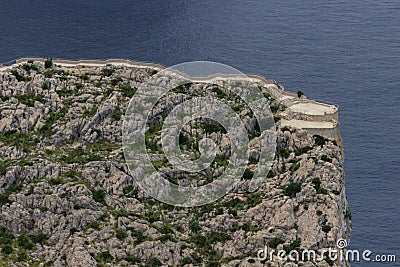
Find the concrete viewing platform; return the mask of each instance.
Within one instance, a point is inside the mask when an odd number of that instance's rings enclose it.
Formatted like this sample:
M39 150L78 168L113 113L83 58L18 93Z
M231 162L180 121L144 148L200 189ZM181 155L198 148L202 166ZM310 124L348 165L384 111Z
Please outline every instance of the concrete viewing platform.
M300 113L307 115L321 116L324 115L333 114L337 112L337 108L335 106L323 104L324 103L310 102L304 102L300 103L296 103L289 107L287 108L293 112Z
M284 127L292 127L302 129L318 129L316 128L325 129L332 129L336 127L334 123L335 122L323 121L313 121L297 120L295 119L291 120L281 119L281 126Z

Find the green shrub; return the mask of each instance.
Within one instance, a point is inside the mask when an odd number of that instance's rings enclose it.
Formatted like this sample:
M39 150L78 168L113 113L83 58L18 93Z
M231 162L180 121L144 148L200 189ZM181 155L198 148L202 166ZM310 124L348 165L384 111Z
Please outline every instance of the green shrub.
M284 158L288 158L289 157L291 152L289 152L291 151L285 148L279 148L276 153L276 155Z
M113 122L114 121L119 121L121 118L123 114L123 113L119 107L117 107L114 111L111 116Z
M111 80L111 85L114 86L118 85L121 81L122 83L122 78L120 77L116 78Z
M1 160L0 163L0 175L5 175L7 171L8 166L8 162Z
M322 230L323 232L327 233L331 231L331 226L325 224L325 225L322 226Z
M152 76L158 73L158 71L157 70L153 70L148 74L151 76Z
M49 90L50 88L48 83L44 82L42 85L42 89L45 90Z
M324 144L325 146L326 141L327 140L323 137L319 135L314 135L315 144L318 146L321 146L321 148Z
M61 178L52 178L48 180L48 184L52 186L61 185L59 184L64 184L67 182Z
M19 73L17 70L12 70L11 73L14 77L15 76L18 82L25 81L26 81L26 78L20 74Z
M52 111L49 113L44 125L42 127L39 131L39 133L43 135L48 136L52 135L54 133L53 128L53 124L58 121L63 119L68 111L69 107L69 101L65 101L63 109L62 107L59 112L56 112Z
M52 77L54 74L54 70L46 70L44 73L45 78L52 78Z
M17 261L22 262L27 261L29 258L29 256L27 252L23 249L19 249L17 255Z
M53 67L53 64L52 59L47 59L45 62L45 68L48 69Z
M137 198L138 196L138 189L136 188L132 185L129 185L123 188L123 193L126 197L130 197Z
M242 176L243 179L245 180L249 180L253 178L254 174L254 172L246 168Z
M34 107L34 103L37 101L43 103L44 103L44 99L42 95L26 94L23 94L19 95L14 95L14 97L18 99L19 102L30 107Z
M283 244L284 242L285 241L280 238L276 238L276 237L272 239L268 242L269 247L272 248L278 248L276 247L280 244Z
M229 158L228 156L220 155L218 156L216 156L214 160L218 166L220 166L227 167L229 163Z
M298 156L302 154L306 153L311 150L312 150L312 147L308 146L301 148L296 148L294 151L295 155Z
M351 220L352 219L352 215L350 210L347 208L345 213L345 217L346 219L350 219Z
M300 239L296 239L296 240L292 242L288 245L283 247L283 249L287 252L285 253L290 253L290 251L299 251L300 249L301 244L301 240Z
M330 158L326 155L322 155L321 157L321 161L322 159L323 161L332 163L332 159Z
M60 161L63 162L70 164L74 163L85 164L89 162L96 161L100 161L104 159L100 156L91 152L83 150L82 146L77 148L75 149L70 151L68 155L64 155L59 158Z
M95 256L96 261L101 263L104 262L108 262L108 263L113 261L114 259L114 258L110 253L109 251L104 251L102 252L101 252Z
M14 250L11 244L6 244L2 246L2 253L7 254L5 255L9 255L13 253L14 251Z
M9 195L4 194L0 194L0 207L6 204L12 203L13 202L9 199Z
M92 109L88 109L84 110L83 115L83 117L92 117L96 114L97 110L97 106L93 106L93 108Z
M205 123L201 126L205 131L205 133L209 134L223 132L221 133L226 133L226 130L221 124L217 123Z
M327 189L326 189L322 187L321 186L321 182L319 178L314 178L312 181L312 182L317 193L318 194L328 194L328 193Z
M201 226L200 225L196 219L193 219L189 221L189 229L194 233L196 233L201 230Z
M34 248L34 245L28 235L29 234L23 233L22 233L18 236L17 240L18 246L22 248L30 250Z
M40 234L36 235L30 235L30 237L33 243L37 243L42 244L47 240L48 240L49 236L45 234Z
M8 244L12 242L12 241L15 237L13 233L13 232L6 230L8 229L0 225L0 244Z
M8 203L12 203L12 202L9 198L10 195L16 193L20 192L22 189L22 185L16 182L14 182L14 183L8 186L5 190L4 194L0 194L0 206L1 206Z
M86 227L87 229L91 228L97 230L97 231L101 230L101 225L99 221L92 221L94 222L90 222Z
M77 232L78 232L78 229L74 227L70 229L70 235L72 235Z
M218 98L222 98L226 99L227 97L226 93L221 89L219 87L215 87L211 90L216 93Z
M115 72L115 69L111 68L105 68L101 71L101 75L109 77L110 76Z
M93 190L92 192L92 196L95 201L104 205L106 205L105 198L106 192L105 194L104 190L100 189L98 190Z
M132 97L133 97L137 90L136 88L132 88L129 83L130 82L119 85L119 87L121 91L122 96L131 98Z
M126 254L124 258L124 260L132 264L139 263L141 262L141 259L131 254Z
M162 266L162 265L161 261L157 258L153 258L151 259L145 263L144 267L157 267Z
M301 190L301 185L298 183L290 183L289 186L288 184L284 190L284 194L292 198L296 196L296 194L300 192Z
M118 229L116 232L116 237L120 240L124 240L127 236L127 235L126 231Z
M295 164L294 162L290 168L291 173L293 173L297 170L299 169L300 165L300 163L296 162Z

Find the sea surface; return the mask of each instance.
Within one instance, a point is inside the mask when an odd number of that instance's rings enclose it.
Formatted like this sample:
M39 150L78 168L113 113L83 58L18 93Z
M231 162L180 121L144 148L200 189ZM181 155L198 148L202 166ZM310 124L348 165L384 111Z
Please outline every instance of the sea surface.
M346 190L353 216L350 249L370 249L376 254L397 254L397 264L355 263L351 266L400 266L400 260L400 89L400 0L370 0L330 1L318 0L290 1L233 0L207 1L174 0L132 1L125 0L107 1L102 0L62 1L20 0L16 1L1 1L0 14L0 62L6 63L17 58L30 56L72 59L91 59L122 58L157 63L168 66L187 61L206 60L224 63L250 74L258 74L277 80L289 91L303 90L308 97L340 105L341 128L345 149Z

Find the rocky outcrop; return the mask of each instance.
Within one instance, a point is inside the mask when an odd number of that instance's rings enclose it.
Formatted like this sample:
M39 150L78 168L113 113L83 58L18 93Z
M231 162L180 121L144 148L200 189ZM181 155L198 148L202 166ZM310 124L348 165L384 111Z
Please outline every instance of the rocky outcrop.
M161 203L148 196L136 185L125 164L122 148L122 123L127 106L136 89L159 70L159 66L122 63L87 63L30 61L22 60L17 64L0 70L0 265L23 266L29 265L44 266L264 266L283 266L276 257L261 262L256 255L267 246L276 250L297 251L312 249L319 253L328 248L335 248L338 239L349 240L351 216L346 201L342 150L338 141L300 128L281 126L279 122L280 111L288 119L284 103L278 98L268 98L274 108L277 130L277 150L272 168L261 187L253 193L246 193L249 181L244 178L233 191L214 203L194 208L178 208ZM184 185L199 185L219 176L224 170L224 162L216 163L205 171L203 177L183 175L175 170L157 154L152 158L173 182ZM189 85L186 94L176 91L161 101L154 113L154 126L173 106L192 94L212 94L214 86L199 83ZM222 133L211 133L207 136L219 144L217 155L224 159L229 156L229 135ZM197 155L191 136L204 121L185 126L184 133L188 143L182 147L188 149L194 159ZM256 124L245 107L240 112L250 136L254 134ZM277 95L277 88L260 80L260 88L267 97ZM256 159L259 137L255 136L250 143L252 157ZM318 261L318 266L348 266L347 262ZM159 136L155 133L149 140L157 151L161 145ZM310 261L295 261L292 266L312 266Z

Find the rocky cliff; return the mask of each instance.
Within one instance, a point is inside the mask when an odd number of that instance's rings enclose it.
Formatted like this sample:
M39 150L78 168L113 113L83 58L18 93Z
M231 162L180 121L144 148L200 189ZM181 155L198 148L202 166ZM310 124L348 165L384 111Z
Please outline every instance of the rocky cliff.
M122 124L129 101L139 86L163 67L157 65L124 62L83 62L34 60L21 60L12 66L0 67L0 266L248 266L283 266L276 256L260 261L256 254L267 246L271 249L300 252L310 248L321 254L326 248L336 248L337 239L349 240L351 215L346 200L342 150L336 120L323 121L318 113L316 122L310 122L313 113L299 117L294 106L306 103L304 96L283 93L277 86L262 79L258 80L260 88L269 101L276 120L277 148L273 166L261 187L251 194L244 190L252 176L245 177L233 191L214 203L194 208L180 208L161 203L148 196L136 185L126 166L122 149ZM175 172L162 156L154 159L153 166L164 171L172 182L185 185L207 183L221 173L229 160L229 154L224 147L226 135L209 126L210 122L196 122L196 125L189 125L183 135L182 149L190 149L195 159L198 150L191 136L194 128L205 128L209 137L221 145L219 157L202 177L183 176ZM225 93L222 89L212 85L197 83L175 90L162 106L169 107L184 95ZM346 262L334 261L326 259L316 262L304 260L291 262L292 266L346 266ZM151 127L146 142L151 149L160 150L158 135L160 129L155 122ZM252 120L251 111L242 105L237 110L246 122L249 134L253 136L257 125ZM308 127L302 127L301 119L313 124ZM255 147L260 140L254 135L252 141Z

